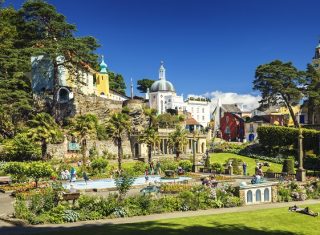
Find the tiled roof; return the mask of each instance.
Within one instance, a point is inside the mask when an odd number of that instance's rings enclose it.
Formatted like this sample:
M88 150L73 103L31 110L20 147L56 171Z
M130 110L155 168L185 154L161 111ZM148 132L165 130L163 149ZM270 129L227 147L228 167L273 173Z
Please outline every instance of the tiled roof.
M242 112L238 106L236 105L238 104L222 104L221 107L225 112L236 113L240 113Z

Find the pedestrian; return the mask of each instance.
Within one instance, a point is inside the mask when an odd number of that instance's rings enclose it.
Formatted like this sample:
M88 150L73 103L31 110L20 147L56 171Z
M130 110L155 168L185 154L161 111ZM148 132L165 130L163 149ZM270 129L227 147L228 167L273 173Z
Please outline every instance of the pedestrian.
M244 161L242 165L243 169L243 175L245 175L246 177L247 173L247 163L245 162Z
M83 174L83 178L86 184L88 183L86 182L90 180L86 172L84 170Z

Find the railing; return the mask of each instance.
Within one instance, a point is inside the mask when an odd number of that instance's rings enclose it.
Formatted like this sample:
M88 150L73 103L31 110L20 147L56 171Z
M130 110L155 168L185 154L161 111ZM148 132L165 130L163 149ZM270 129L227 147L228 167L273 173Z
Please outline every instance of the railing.
M267 172L266 171L265 176L268 178L282 179L291 180L296 178L296 175L294 174L279 173Z

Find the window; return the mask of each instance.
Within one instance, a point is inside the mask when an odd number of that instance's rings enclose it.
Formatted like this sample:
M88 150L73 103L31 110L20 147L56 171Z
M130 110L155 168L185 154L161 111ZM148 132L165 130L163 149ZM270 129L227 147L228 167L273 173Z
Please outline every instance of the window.
M229 120L229 116L226 117L226 121L228 124Z
M199 108L197 108L197 113L199 113Z
M205 111L204 107L203 109L202 107L202 113L206 112Z
M261 202L261 191L262 190L258 189L256 191L256 202Z
M264 193L264 201L266 202L270 201L269 193L269 189L267 188L265 188Z
M253 133L254 131L253 124L250 124L250 128L249 132Z
M247 203L252 203L253 195L252 197L252 192L253 191L249 190L247 192Z
M228 126L226 126L225 130L225 134L230 134L230 127Z
M199 115L197 115L197 120L199 120Z
M205 120L205 116L202 116L202 120L204 121Z

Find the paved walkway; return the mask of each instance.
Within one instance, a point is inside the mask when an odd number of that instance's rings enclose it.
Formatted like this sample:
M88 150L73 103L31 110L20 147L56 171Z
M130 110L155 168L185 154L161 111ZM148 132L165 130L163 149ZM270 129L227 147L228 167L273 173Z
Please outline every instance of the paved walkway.
M96 226L108 224L126 224L160 220L165 219L183 218L187 217L202 216L218 214L242 212L276 208L286 208L290 206L296 205L301 206L301 205L314 204L320 203L320 200L308 200L306 201L293 202L283 203L276 203L256 205L247 206L230 208L213 209L196 211L180 212L169 213L161 214L156 214L144 216L140 216L125 218L111 219L107 219L92 221L86 221L64 224L56 224L34 225L29 225L24 227L8 225L4 226L6 223L1 224L0 221L0 225L4 227L0 227L0 234L12 235L25 234L32 234L37 232L37 229L41 230L41 233L48 231L60 231L64 229L70 229L81 226Z

